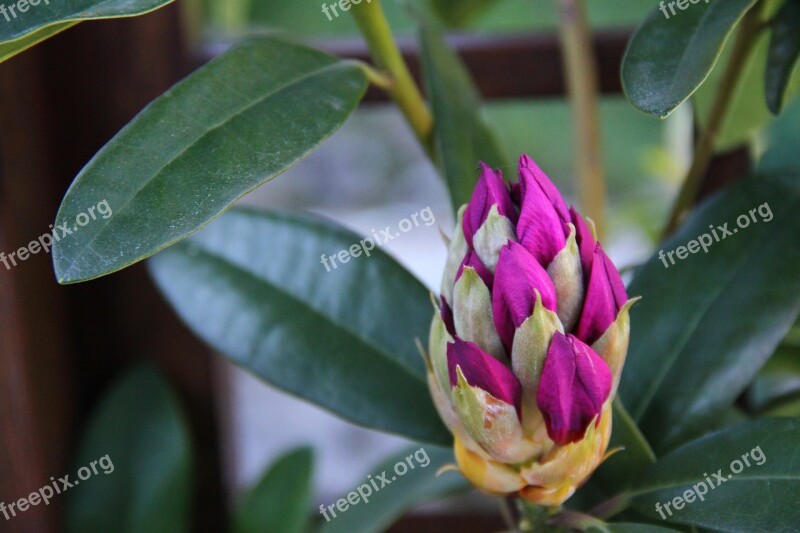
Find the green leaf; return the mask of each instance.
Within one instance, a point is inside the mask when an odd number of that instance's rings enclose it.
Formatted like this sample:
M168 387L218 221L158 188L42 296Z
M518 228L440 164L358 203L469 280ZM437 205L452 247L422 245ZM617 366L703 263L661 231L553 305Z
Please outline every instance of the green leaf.
M668 17L657 6L650 14L636 32L629 43L622 65L622 82L627 97L634 106L646 113L663 119L697 90L714 67L727 39L739 21L756 0L727 0L707 3L692 4L685 2L688 7L684 12L677 8L674 15L665 7ZM668 7L669 1L661 4Z
M431 23L423 21L420 32L422 65L434 118L434 141L437 159L448 188L454 210L469 201L478 177L477 166L481 160L493 167L505 167L507 160L502 153L484 119L480 113L481 105L480 97L465 67L456 53L447 47L438 28Z
M493 5L498 3L498 0L430 0L430 4L433 10L440 19L450 26L459 27L464 26L478 17Z
M797 174L754 177L730 188L702 206L676 235L663 245L663 258L656 254L640 269L629 288L629 294L644 297L632 314L631 343L620 387L621 397L658 455L708 430L715 419L729 408L766 362L794 322L800 310L800 278L797 274L800 252L797 242L800 231L800 181ZM702 249L682 260L673 251L700 237L711 243L706 254ZM736 221L751 217L750 210L758 222L739 228ZM724 237L721 228L725 223L732 234ZM671 265L669 252L676 261Z
M51 25L28 34L16 40L0 43L0 63L51 37L77 24L77 21L70 21Z
M656 461L656 456L648 443L618 397L613 403L613 423L612 434L608 450L621 449L604 461L587 483L591 490L595 489L606 497L619 493L629 485L634 474L641 471Z
M253 490L247 494L236 514L233 530L236 533L303 533L309 530L312 484L313 451L309 448L301 448L290 452L276 460Z
M325 53L273 37L245 41L188 77L148 106L89 162L73 183L61 205L56 223L74 231L57 242L52 250L56 275L60 283L84 281L122 269L180 240L207 224L243 195L294 165L337 129L355 109L366 88L366 76L356 63L340 60ZM82 228L76 225L77 218L104 199L113 211L113 216L92 220Z
M793 531L800 522L800 508L797 504L797 488L800 481L800 419L774 419L748 422L705 437L682 446L650 467L638 477L633 489L633 505L639 512L657 519L662 518L656 510L656 504L660 504L665 519L671 522L707 527L716 531ZM693 490L696 495L678 509L671 505L672 516L663 508L664 504ZM697 495L705 489L706 493L700 501ZM709 485L708 478L714 486Z
M179 406L168 384L156 370L144 365L128 373L103 400L93 415L80 443L74 472L69 479L77 485L69 490L66 511L67 530L78 533L90 531L139 531L172 533L189 530L190 497L192 493L192 457L187 427ZM92 467L93 462L99 472L86 480L79 480L80 468Z
M793 71L800 55L800 0L787 0L772 22L772 32L765 78L765 88L767 105L772 113L777 114L781 111Z
M411 448L389 459L369 472L372 480L386 479L390 484L381 488L382 481L375 481L380 490L368 495L369 503L360 498L356 504L348 507L343 513L334 506L340 499L330 503L334 510L326 509L327 520L320 529L318 533L349 533L355 531L362 533L375 533L384 531L407 510L417 504L433 502L444 497L459 493L465 493L471 489L467 481L459 473L447 472L437 475L437 471L444 465L454 463L452 448L441 448L433 446ZM370 483L370 478L365 475L362 484L348 494L358 494L359 489L364 493L374 488ZM404 475L398 475L400 468L396 471L395 466L403 463L409 468ZM348 495L342 495L342 499L347 500ZM410 469L409 462L415 466Z
M42 29L54 25L62 25L69 22L74 23L85 20L129 17L148 13L170 3L173 0L75 0L67 2L60 0L22 0L18 2L7 2L0 14L0 43L15 41L35 33L41 34ZM20 8L20 4L26 8L23 12Z
M748 389L746 398L748 407L755 412L762 411L787 398L800 395L800 347L780 346L761 371Z
M283 213L264 213L237 209L225 215L202 232L154 257L150 265L155 280L176 311L199 336L239 365L268 382L361 425L435 443L450 444L451 437L439 419L428 391L424 363L415 346L415 338L426 340L432 313L427 289L379 248L369 251L370 256L351 257L328 272L320 259L356 247L363 238L326 220ZM365 239L363 251L371 245Z

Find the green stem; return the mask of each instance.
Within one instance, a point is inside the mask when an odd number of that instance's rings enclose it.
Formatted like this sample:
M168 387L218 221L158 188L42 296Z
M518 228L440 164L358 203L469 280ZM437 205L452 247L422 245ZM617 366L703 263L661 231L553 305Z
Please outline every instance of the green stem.
M605 220L606 189L601 147L601 138L598 108L598 91L597 70L593 54L591 36L588 24L584 0L558 0L561 42L569 96L572 109L573 129L575 133L578 171L579 198L582 209L594 222L601 240L606 225Z
M398 48L379 0L374 0L370 3L354 6L351 11L369 47L373 60L378 67L387 71L393 81L387 91L403 113L407 121L424 148L430 153L432 145L432 132L433 122L432 117L412 76Z
M718 134L728 112L744 66L757 41L757 39L764 27L760 19L760 7L763 2L759 2L744 17L737 35L730 58L716 91L714 100L705 127L696 145L693 160L674 205L662 237L666 237L676 230L694 204L713 155Z

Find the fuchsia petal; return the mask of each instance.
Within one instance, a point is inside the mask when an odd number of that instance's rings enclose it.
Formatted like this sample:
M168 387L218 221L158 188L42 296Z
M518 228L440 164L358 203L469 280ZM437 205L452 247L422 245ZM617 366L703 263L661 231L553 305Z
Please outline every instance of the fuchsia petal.
M467 254L461 264L456 275L455 280L457 283L461 276L465 267L472 267L490 290L491 291L493 283L493 275L485 266L474 251L467 252Z
M544 269L521 244L510 242L501 249L495 275L492 296L493 315L496 329L506 348L510 350L516 329L532 314L536 299L536 290L541 295L544 306L551 311L556 311L556 298L554 285Z
M456 367L459 366L469 386L477 387L487 392L496 398L516 407L519 414L522 394L522 389L520 383L511 371L494 357L484 351L474 343L464 341L456 336L455 342L447 345L447 357L451 386L456 386L458 381Z
M446 330L451 336L455 335L454 319L452 310L450 306L443 295L440 296L441 304L440 311L441 317L445 325Z
M590 345L600 338L606 330L615 320L619 310L627 300L625 289L617 270L598 243L595 247L583 309L575 333L582 341Z
M571 221L576 229L576 242L578 246L582 267L584 275L584 279L588 280L588 276L591 271L592 260L596 243L593 234L582 216L572 206L570 209Z
M481 163L482 171L464 214L462 225L464 234L468 244L472 248L472 238L487 218L492 206L497 205L499 214L509 218L515 223L517 215L500 171L494 172L486 163Z
M551 342L545 361L537 393L537 404L543 415L550 438L560 445L579 441L583 438L590 423L601 414L603 404L608 398L611 390L612 376L607 364L588 346L572 335L566 335L556 332Z
M536 259L540 264L546 267L566 244L567 232L565 222L569 220L569 214L563 199L547 176L524 154L520 159L519 172L521 195L521 205L519 221L517 227L517 236L519 241Z
M524 197L527 185L533 181L538 184L539 188L543 191L562 220L569 220L568 208L561 194L549 178L531 158L527 154L523 154L520 158L519 163L520 185L523 198Z

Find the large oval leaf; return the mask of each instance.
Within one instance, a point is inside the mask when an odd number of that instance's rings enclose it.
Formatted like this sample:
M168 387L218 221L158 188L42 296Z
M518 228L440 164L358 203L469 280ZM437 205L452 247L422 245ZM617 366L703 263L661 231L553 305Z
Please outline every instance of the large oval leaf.
M468 492L472 488L461 474L453 472L438 474L438 470L448 464L454 464L453 448L442 448L433 446L411 448L385 461L370 472L380 490L367 495L368 503L361 498L357 504L349 508L343 513L337 511L335 505L333 511L326 510L326 519L318 533L348 533L356 531L360 533L377 533L385 530L407 510L417 504L430 503L450 495ZM395 466L400 463L413 464L414 468L407 467L405 475L400 476L396 475ZM365 485L353 488L355 493L360 488L363 494L367 493L365 486L369 488L369 482L366 474L363 479ZM384 480L389 483L383 487Z
M90 531L145 531L155 533L169 533L188 531L192 476L191 465L192 457L187 427L179 406L166 381L150 366L134 369L114 387L93 415L79 446L75 468L93 468L92 476L83 481L74 474L67 480L77 485L69 490L66 511L67 531L79 533Z
M301 448L292 451L277 459L254 488L246 495L236 513L232 530L235 533L305 533L309 530L312 487L313 451L309 448Z
M204 231L156 256L149 265L156 282L178 313L200 337L241 366L274 385L320 405L355 423L421 440L449 445L451 437L440 421L428 393L423 359L415 347L415 338L426 339L432 312L426 288L380 249L369 250L370 256L351 257L347 262L327 271L321 260L321 255L334 256L341 250L352 250L363 238L326 220L287 214L265 213L237 209L222 217Z
M700 435L709 429L711 423L728 408L751 381L784 337L800 311L800 249L797 245L800 235L800 182L797 175L775 175L752 178L727 190L703 206L672 239L663 244L663 260L657 253L640 269L629 288L629 294L644 296L632 315L630 350L621 382L620 395L658 455L688 439ZM708 235L712 242L705 254L702 249L681 261L674 253L675 264L671 264L668 253L702 235ZM751 209L758 222L740 229L736 217L751 218ZM731 234L723 238L723 225Z
M69 283L91 279L120 269L149 256L204 226L241 196L295 164L335 131L356 107L366 88L366 78L360 67L324 53L270 36L245 42L205 66L154 101L96 155L75 179L61 205L56 222L73 233L61 236L52 253L58 282ZM107 202L114 216L86 221L85 227L76 227L77 218L102 201Z
M622 70L622 80L625 94L634 106L645 113L662 118L667 116L702 84L714 66L728 37L738 22L756 0L729 0L691 4L687 1L685 10L668 7L676 3L663 2L652 11L631 39L623 61Z
M682 446L644 471L633 484L633 503L637 510L651 517L677 523L690 524L718 531L742 532L761 531L795 531L800 521L800 508L797 504L797 488L800 484L800 419L773 419L747 422ZM687 491L695 492L677 510L672 504L668 512L663 505L677 498L683 498ZM705 491L702 501L697 495ZM661 506L661 513L657 511L656 504Z
M507 162L481 114L481 103L479 94L461 60L456 53L447 46L438 28L431 22L423 21L421 25L421 51L422 63L434 118L434 141L437 159L449 191L454 210L469 201L478 177L477 167L480 160L494 167L504 167Z
M69 1L57 0L23 0L18 2L6 2L0 13L0 43L15 41L53 25L85 20L126 17L139 15L152 11L172 2L172 0L73 0Z

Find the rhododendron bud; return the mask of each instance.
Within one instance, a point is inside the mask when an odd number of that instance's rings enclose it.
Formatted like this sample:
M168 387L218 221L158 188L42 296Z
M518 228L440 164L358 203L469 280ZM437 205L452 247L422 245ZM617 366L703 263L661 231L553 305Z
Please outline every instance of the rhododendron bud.
M605 458L611 431L611 407L628 346L630 301L616 269L596 239L593 225L565 202L555 185L528 156L520 157L519 182L507 187L500 173L482 164L480 177L469 203L459 210L459 220L449 244L447 263L430 333L428 356L428 381L438 412L453 435L458 469L478 488L497 495L517 495L539 505L558 506L571 496Z

